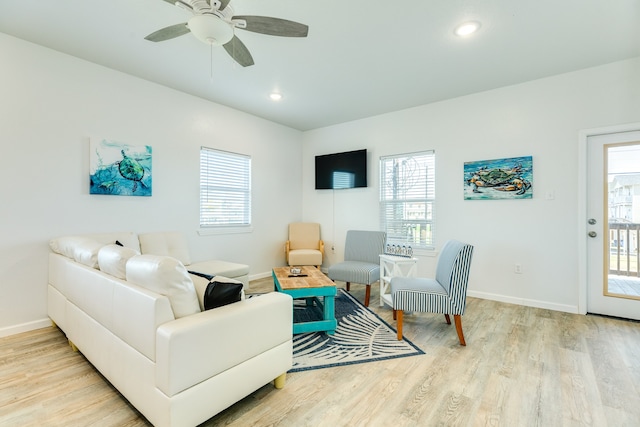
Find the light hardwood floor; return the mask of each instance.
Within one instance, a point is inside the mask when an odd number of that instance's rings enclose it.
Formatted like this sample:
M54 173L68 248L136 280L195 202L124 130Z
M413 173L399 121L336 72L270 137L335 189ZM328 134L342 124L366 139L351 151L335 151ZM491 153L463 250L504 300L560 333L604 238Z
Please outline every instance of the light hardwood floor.
M268 384L206 422L204 426L490 426L640 426L640 323L594 316L583 316L469 298L463 324L467 346L459 346L454 326L447 326L442 315L419 314L405 315L404 335L425 351L426 355L289 374L284 389L278 390ZM151 425L78 353L72 351L62 333L52 327L0 339L0 426L146 426ZM251 283L252 293L272 290L271 278ZM372 309L393 326L391 310L372 303ZM364 286L352 285L352 293L362 301ZM375 303L378 289L376 285L370 300Z

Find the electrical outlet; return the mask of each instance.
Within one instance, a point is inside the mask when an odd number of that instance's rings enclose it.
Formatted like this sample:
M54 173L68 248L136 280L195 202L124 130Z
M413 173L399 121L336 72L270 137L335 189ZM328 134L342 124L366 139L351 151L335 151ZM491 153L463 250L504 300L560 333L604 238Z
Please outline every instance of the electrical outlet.
M522 274L522 265L520 264L515 264L514 271L517 274Z

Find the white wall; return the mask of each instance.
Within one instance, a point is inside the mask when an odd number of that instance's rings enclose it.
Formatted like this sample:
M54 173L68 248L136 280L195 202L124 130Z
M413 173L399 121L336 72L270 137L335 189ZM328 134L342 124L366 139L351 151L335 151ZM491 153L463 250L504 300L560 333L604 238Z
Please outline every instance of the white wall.
M439 249L446 239L456 238L475 245L470 285L470 295L572 312L578 312L578 188L578 135L580 130L640 121L640 58L557 76L316 130L304 133L303 168L303 218L320 222L328 248L335 242L336 254L329 252L328 265L342 259L345 234L347 229L379 229L378 196L378 160L380 156L431 149L436 150L436 242ZM512 201L464 201L463 196L463 162L521 156L533 155L533 199ZM361 148L369 149L369 188L353 190L314 190L314 155ZM433 274L435 258L422 254L419 263L419 274ZM522 264L523 274L514 274L515 263ZM554 194L554 200L545 200L546 193Z
M295 178L301 176L301 132L38 46L0 34L0 142L1 149L0 183L2 203L0 212L0 336L46 325L46 293L48 240L56 236L79 233L128 230L137 231L176 230L184 232L189 237L193 260L217 258L249 264L251 276L268 273L272 266L284 264L283 246L289 222L301 219L301 182ZM199 149L202 145L251 155L253 167L253 233L198 236ZM153 197L89 196L89 138L95 136L138 145L153 146Z
M437 244L454 237L476 245L470 286L472 295L575 312L578 303L577 214L578 130L640 121L640 58L307 132L301 132L0 34L0 145L2 149L0 173L0 336L46 325L46 288L48 239L72 233L130 230L138 231L177 230L187 233L195 260L214 257L250 264L252 277L267 274L272 266L283 264L282 246L288 223L300 219L320 222L328 250L327 264L341 260L346 229L378 229L378 157L390 154L435 148L437 157ZM198 153L201 145L249 154L253 159L253 232L245 234L198 236ZM153 196L149 198L88 195L88 144L91 136L153 146ZM463 201L463 162L531 154L534 159L534 199L518 201ZM333 192L313 190L313 159L315 155L361 148L369 149L371 188ZM424 275L432 273L435 258L422 254L419 272ZM522 263L524 274L513 274L514 263ZM546 192L554 192L555 200L544 200Z

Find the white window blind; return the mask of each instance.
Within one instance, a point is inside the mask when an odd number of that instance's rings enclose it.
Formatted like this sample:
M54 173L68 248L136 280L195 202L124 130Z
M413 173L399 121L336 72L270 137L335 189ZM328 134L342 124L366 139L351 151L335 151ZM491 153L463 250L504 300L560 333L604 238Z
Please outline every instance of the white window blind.
M200 227L247 226L251 225L251 157L244 155L201 147L200 154Z
M389 244L407 244L415 248L434 248L435 176L435 153L431 151L380 157L380 209L381 227L387 234L387 240Z

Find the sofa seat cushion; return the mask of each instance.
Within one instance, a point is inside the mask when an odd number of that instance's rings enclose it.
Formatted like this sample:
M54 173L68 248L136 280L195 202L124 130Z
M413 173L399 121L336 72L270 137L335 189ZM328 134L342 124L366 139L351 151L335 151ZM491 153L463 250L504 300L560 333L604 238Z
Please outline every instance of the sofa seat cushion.
M299 249L295 250L291 250L289 253L289 265L294 266L298 265L303 266L313 265L314 266L320 266L322 263L323 254L319 250L311 249Z
M136 255L128 260L126 266L126 280L160 294L167 296L176 318L185 317L201 311L193 282L183 264L178 260L172 257L155 255Z
M223 276L231 278L236 278L242 276L248 275L249 271L249 266L247 265L217 260L211 260L209 261L205 261L193 263L187 266L188 270L200 273L202 273L214 276Z

